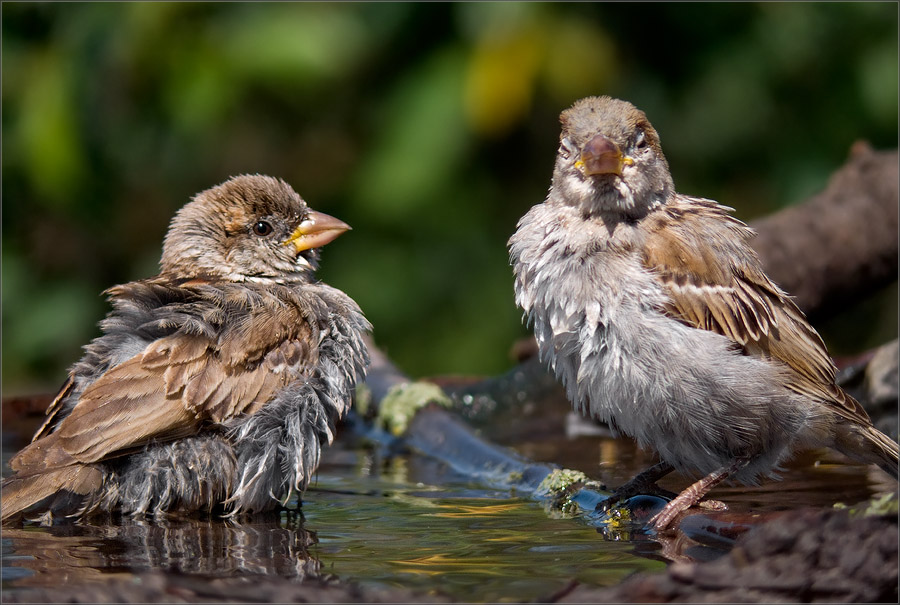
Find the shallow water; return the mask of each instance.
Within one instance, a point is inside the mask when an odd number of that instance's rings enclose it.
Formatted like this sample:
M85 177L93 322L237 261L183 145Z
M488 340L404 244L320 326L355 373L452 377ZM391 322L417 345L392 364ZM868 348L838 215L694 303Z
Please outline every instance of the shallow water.
M345 491L359 484L356 478L336 475L320 478L317 488L308 494L304 508L308 527L316 527L319 541L316 551L321 562L340 576L388 586L400 585L424 591L435 591L463 600L533 599L542 595L547 596L564 587L571 579L594 585L612 585L634 570L659 568L663 565L635 554L632 545L600 540L596 530L586 525L548 517L541 505L530 499L510 498L508 493L497 493L457 484L437 489L403 482L404 460L396 461L399 483L382 479L369 482L370 494L348 498Z
M598 531L590 514L563 515L547 512L539 501L473 483L437 462L419 455L406 455L383 459L368 449L350 449L341 443L328 451L314 483L305 495L301 514L283 514L268 521L240 524L217 520L119 521L106 524L65 524L47 528L4 529L2 544L2 585L5 592L109 580L153 569L210 578L260 574L294 578L334 576L370 587L404 587L470 601L543 600L573 581L596 586L611 586L635 571L662 569L672 552L654 538L643 533ZM723 487L710 496L727 502L733 514L763 513L805 506L831 506L836 502L854 503L868 498L883 487L877 470L834 463L826 456L816 465L807 457L786 472L784 480L756 488ZM520 443L516 450L534 460L551 460L566 467L579 469L614 486L653 461L627 441L585 437ZM707 540L705 550L684 548L674 555L709 559L725 552L730 542ZM670 477L661 484L676 491L688 484L685 478ZM3 452L4 465L11 452Z
M317 481L305 494L301 519L285 514L269 523L239 524L220 521L121 521L107 525L75 524L5 530L2 542L4 592L36 587L52 587L102 581L152 569L215 577L243 574L274 574L292 579L332 574L372 587L405 587L424 592L435 592L462 600L519 600L551 595L573 579L592 585L612 585L636 570L660 569L665 565L635 553L632 544L602 540L595 528L568 519L550 519L539 502L466 484L449 471L441 472L428 463L404 457L392 459L373 472L371 455L335 449L321 468ZM414 479L434 471L443 476L441 485L430 485Z

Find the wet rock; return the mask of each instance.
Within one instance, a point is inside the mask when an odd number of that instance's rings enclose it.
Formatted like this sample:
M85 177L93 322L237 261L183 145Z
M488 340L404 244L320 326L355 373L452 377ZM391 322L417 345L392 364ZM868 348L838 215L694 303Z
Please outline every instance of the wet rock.
M895 340L878 349L866 368L864 382L867 398L867 410L878 428L894 439L898 439L898 391L900 391L900 343Z
M839 384L860 402L870 416L874 425L880 430L894 439L898 439L898 401L900 401L900 342L896 339L862 355L843 367L837 378Z
M569 603L708 602L887 602L896 603L898 598L898 526L896 517L860 517L843 510L794 510L741 536L729 554L709 563L674 563L661 575L640 574L632 577L616 587L600 589L579 585L556 600Z
M129 579L94 583L63 589L37 589L4 594L1 602L8 603L363 603L442 603L450 600L439 596L427 594L416 594L400 589L364 589L359 586L320 579L300 583L275 576L249 576L230 578L205 579L200 577L154 571L139 574Z

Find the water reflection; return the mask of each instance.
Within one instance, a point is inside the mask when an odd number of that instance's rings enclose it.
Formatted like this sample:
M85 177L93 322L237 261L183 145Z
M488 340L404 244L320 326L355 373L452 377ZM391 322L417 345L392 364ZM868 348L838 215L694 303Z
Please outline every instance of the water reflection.
M61 579L76 584L101 581L149 570L159 570L213 578L261 574L300 579L319 576L321 563L308 550L317 540L315 533L304 529L300 518L286 516L246 525L222 520L162 520L158 522L146 520L118 519L107 524L67 523L47 527L3 528L4 581L15 580L15 587L35 587L58 586Z
M729 512L693 515L682 523L683 533L673 537L647 535L638 524L598 525L591 493L565 512L547 512L540 503L507 490L489 488L433 459L417 455L391 456L340 441L326 453L316 481L304 496L303 515L286 514L243 524L224 520L138 520L115 518L108 522L62 523L49 527L3 528L3 587L5 593L65 585L76 587L151 571L188 576L200 581L213 578L251 578L254 587L272 576L297 580L335 576L368 587L406 587L420 593L440 593L462 601L535 600L554 594L574 580L592 586L612 586L633 572L663 568L664 561L713 558L728 550L739 532L785 509L859 502L892 487L876 470L837 463L830 454L815 453L791 463L781 482L768 482L759 487L721 486L710 496L728 503ZM627 440L549 435L542 440L507 443L527 457L581 470L615 487L654 461ZM662 486L675 491L685 486L685 477L667 477ZM9 457L9 442L4 439L3 458Z
M632 544L599 540L595 529L585 524L548 517L540 504L528 498L514 498L469 484L449 484L436 488L391 482L396 470L366 481L373 489L364 497L349 498L345 495L358 479L332 468L320 476L319 483L308 492L304 509L309 523L318 533L319 541L314 550L326 568L343 577L371 586L408 588L420 593L437 593L464 601L532 600L552 595L573 579L594 586L611 586L635 571L661 568L663 564L634 554Z

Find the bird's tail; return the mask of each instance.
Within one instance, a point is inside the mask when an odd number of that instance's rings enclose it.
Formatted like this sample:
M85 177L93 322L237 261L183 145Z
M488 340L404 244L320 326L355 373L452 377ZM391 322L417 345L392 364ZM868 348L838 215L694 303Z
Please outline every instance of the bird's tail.
M79 495L85 495L99 489L103 482L103 474L93 466L79 464L29 473L18 473L3 480L0 490L0 520L4 521L56 494L63 491Z
M857 461L876 464L896 480L898 479L898 459L900 459L900 449L898 443L871 425L865 426L859 424L847 422L840 422L836 428L834 448Z

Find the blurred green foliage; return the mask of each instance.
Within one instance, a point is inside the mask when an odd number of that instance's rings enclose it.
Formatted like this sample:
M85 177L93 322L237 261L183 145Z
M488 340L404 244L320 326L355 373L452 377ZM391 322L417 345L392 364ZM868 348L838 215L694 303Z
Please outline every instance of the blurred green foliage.
M829 174L844 162L852 141L865 138L883 149L897 146L898 78L897 6L893 3L580 4L544 3L2 3L2 328L4 394L58 384L108 308L99 293L112 284L155 274L168 219L191 195L239 173L263 173L285 178L316 208L341 217L356 228L324 250L321 278L353 295L373 322L377 340L409 374L500 372L510 366L510 344L526 333L514 303L505 243L521 214L545 196L557 145L559 112L581 96L604 93L628 99L646 111L660 132L679 190L734 205L743 220L767 213L823 189Z

